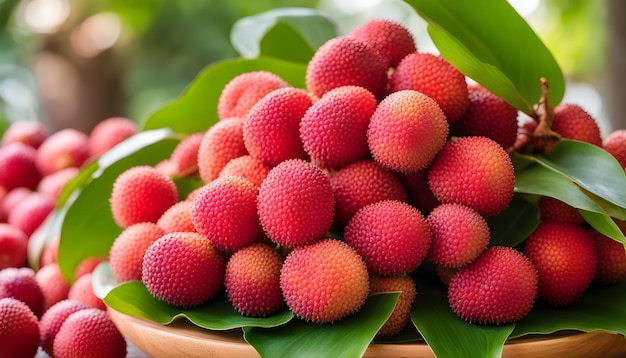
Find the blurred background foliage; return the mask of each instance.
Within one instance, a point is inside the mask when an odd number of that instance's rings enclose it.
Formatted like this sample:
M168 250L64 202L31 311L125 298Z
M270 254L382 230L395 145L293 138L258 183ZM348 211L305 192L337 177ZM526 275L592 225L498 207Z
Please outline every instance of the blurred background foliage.
M70 126L88 133L98 121L111 116L125 116L140 122L164 103L177 97L204 67L217 60L238 56L229 41L230 30L238 19L278 7L315 7L336 21L340 33L347 31L368 18L387 17L402 21L414 32L420 51L437 52L427 37L425 24L398 0L272 0L257 1L239 0L189 0L181 1L147 0L0 0L0 124L22 119L42 120L53 131ZM616 81L607 64L613 44L609 47L612 31L608 9L620 0L510 0L546 43L560 64L569 82L565 100L578 102L600 120L604 135L614 127L626 127L623 119L612 119L608 108L612 103L600 99ZM619 97L612 102L623 102Z

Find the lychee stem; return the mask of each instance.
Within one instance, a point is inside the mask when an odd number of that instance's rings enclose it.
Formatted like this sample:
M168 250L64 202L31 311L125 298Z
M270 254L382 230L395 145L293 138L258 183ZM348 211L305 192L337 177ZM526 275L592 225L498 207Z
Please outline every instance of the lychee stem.
M553 109L550 105L549 100L549 87L546 79L543 76L540 80L542 87L542 96L540 101L537 106L536 111L539 122L533 134L534 140L535 142L540 141L545 143L542 144L549 145L554 144L561 139L560 135L552 130L553 120Z

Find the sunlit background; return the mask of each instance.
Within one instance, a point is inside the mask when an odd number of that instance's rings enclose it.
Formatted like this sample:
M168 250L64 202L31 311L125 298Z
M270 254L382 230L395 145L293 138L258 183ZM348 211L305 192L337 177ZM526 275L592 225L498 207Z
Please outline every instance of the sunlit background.
M345 33L361 22L373 17L388 17L404 22L414 34L420 51L438 52L426 33L426 25L404 2L393 0L268 0L261 2L241 0L189 0L181 1L147 0L0 0L0 124L22 119L44 121L53 131L68 126L88 132L98 121L113 115L122 115L140 121L164 103L177 97L202 68L216 60L236 56L228 37L233 24L239 18L281 6L301 6L317 8L335 20L341 33ZM611 26L607 20L607 5L612 1L560 0L510 0L511 5L527 20L551 50L565 73L568 82L565 101L579 103L599 120L604 135L617 126L626 126L626 120L610 115L607 103L611 75L607 66L607 47Z

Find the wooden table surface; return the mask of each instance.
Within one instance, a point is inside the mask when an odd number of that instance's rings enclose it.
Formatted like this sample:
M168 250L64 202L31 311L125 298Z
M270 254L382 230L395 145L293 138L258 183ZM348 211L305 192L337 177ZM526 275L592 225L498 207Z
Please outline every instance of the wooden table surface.
M137 347L127 340L127 353L126 357L129 358L149 358L149 356L143 352L138 348ZM38 354L34 357L37 358L50 358L50 357L47 353L43 352L40 347Z

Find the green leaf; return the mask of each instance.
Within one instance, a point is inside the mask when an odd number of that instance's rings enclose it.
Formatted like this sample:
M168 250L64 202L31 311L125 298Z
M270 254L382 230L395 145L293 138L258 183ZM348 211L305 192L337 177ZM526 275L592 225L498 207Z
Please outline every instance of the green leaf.
M111 270L110 265L108 261L103 261L97 265L94 269L92 273L92 285L94 293L96 296L102 299L114 288L117 286L117 282Z
M595 229L599 232L609 237L626 245L626 238L621 230L612 218L606 215L587 211L583 210L579 210L584 219Z
M550 100L553 107L560 102L564 94L565 82L561 69L549 50L528 24L506 1L484 0L461 2L454 0L404 0L409 4L429 23L428 29L430 36L442 55L459 70L520 110L530 115L534 113L532 105L538 102L542 94L540 78L546 78L550 87Z
M153 297L141 281L128 281L117 286L106 295L104 302L112 309L131 316L148 319L161 324L168 324L179 318L185 318L194 324L202 328L214 330L226 330L244 327L272 327L282 325L291 320L294 316L289 310L284 309L271 316L262 318L248 317L243 316L236 311L230 303L224 291L206 303L193 308L183 308L170 305Z
M536 228L539 224L539 210L537 206L523 199L518 196L514 196L513 200L507 208L501 213L487 219L490 230L490 246L508 246L515 247L527 238Z
M267 57L260 57L255 59L240 59L227 60L210 65L199 74L178 99L163 106L151 115L142 126L143 130L157 129L167 127L178 133L190 134L205 131L219 120L217 113L217 105L222 90L226 84L236 76L246 72L263 70L271 72L281 77L291 85L300 88L305 88L305 79L306 65Z
M295 319L284 325L268 329L264 329L252 327L244 327L244 339L256 349L262 357L320 357L329 356L330 352L333 357L361 357L379 330L391 314L398 298L400 293L383 293L370 295L361 309L354 314L337 322L330 324L321 324Z
M255 58L262 55L302 63L307 63L316 51L324 42L337 35L334 23L314 9L306 8L278 8L256 15L242 18L235 23L231 32L231 43L243 58Z

